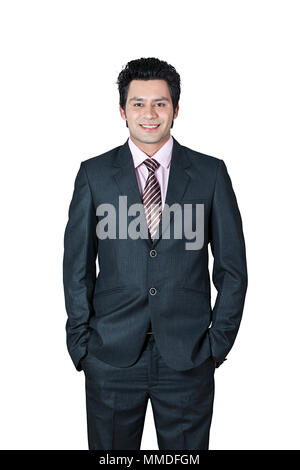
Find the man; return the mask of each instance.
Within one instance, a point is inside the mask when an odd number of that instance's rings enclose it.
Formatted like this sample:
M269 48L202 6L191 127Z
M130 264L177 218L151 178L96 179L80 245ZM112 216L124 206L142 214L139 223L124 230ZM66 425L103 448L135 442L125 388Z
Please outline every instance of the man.
M103 154L83 161L77 175L64 238L63 276L66 307L68 318L66 326L68 351L77 370L84 370L85 376L88 437L89 449L139 449L148 399L152 405L159 449L208 450L214 395L214 371L223 363L235 340L241 320L247 287L246 253L240 212L224 160L197 152L182 145L169 133L179 112L180 78L174 67L156 58L142 58L128 63L119 75L120 113L129 130L130 136L125 143ZM208 244L214 257L213 282L218 292L215 304L211 309L208 261ZM187 250L190 235L177 229L194 226L196 222L202 242ZM142 208L136 224L136 205ZM185 216L185 206L190 208L184 221L178 215ZM100 274L96 275L96 260L97 256Z

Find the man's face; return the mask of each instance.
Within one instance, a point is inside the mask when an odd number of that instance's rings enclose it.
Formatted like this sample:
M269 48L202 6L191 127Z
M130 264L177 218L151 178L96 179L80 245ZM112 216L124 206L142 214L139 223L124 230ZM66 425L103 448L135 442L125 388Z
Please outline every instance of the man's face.
M156 80L133 80L130 82L125 110L125 114L120 106L120 112L123 119L127 119L130 136L137 141L146 144L151 144L160 143L163 141L167 141L170 136L170 130L173 118L177 117L179 106L177 106L173 117L173 105L166 80L158 79ZM152 129L141 126L144 125L159 125Z

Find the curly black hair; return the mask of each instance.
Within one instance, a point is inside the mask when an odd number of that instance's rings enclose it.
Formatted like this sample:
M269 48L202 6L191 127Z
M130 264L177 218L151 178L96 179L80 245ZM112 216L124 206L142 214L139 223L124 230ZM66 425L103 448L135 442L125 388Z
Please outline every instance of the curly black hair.
M179 101L181 89L180 84L180 76L174 67L166 62L153 57L149 58L142 58L129 61L119 74L117 82L120 97L119 102L121 107L125 112L125 108L128 94L129 85L132 80L145 80L164 79L167 83L172 100L174 113Z

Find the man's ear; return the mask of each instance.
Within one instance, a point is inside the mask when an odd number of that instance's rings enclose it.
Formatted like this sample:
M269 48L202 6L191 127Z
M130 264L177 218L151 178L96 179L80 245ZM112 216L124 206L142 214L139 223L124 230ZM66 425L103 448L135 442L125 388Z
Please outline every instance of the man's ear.
M124 119L125 121L126 117L126 114L124 109L119 105L119 108L120 114L123 120Z

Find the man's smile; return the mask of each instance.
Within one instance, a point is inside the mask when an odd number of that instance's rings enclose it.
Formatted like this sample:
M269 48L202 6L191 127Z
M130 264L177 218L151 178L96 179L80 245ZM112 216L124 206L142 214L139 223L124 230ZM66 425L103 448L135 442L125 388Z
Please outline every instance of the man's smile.
M160 125L161 124L155 125L146 125L140 124L140 125L144 130L149 131L153 131L157 129Z

